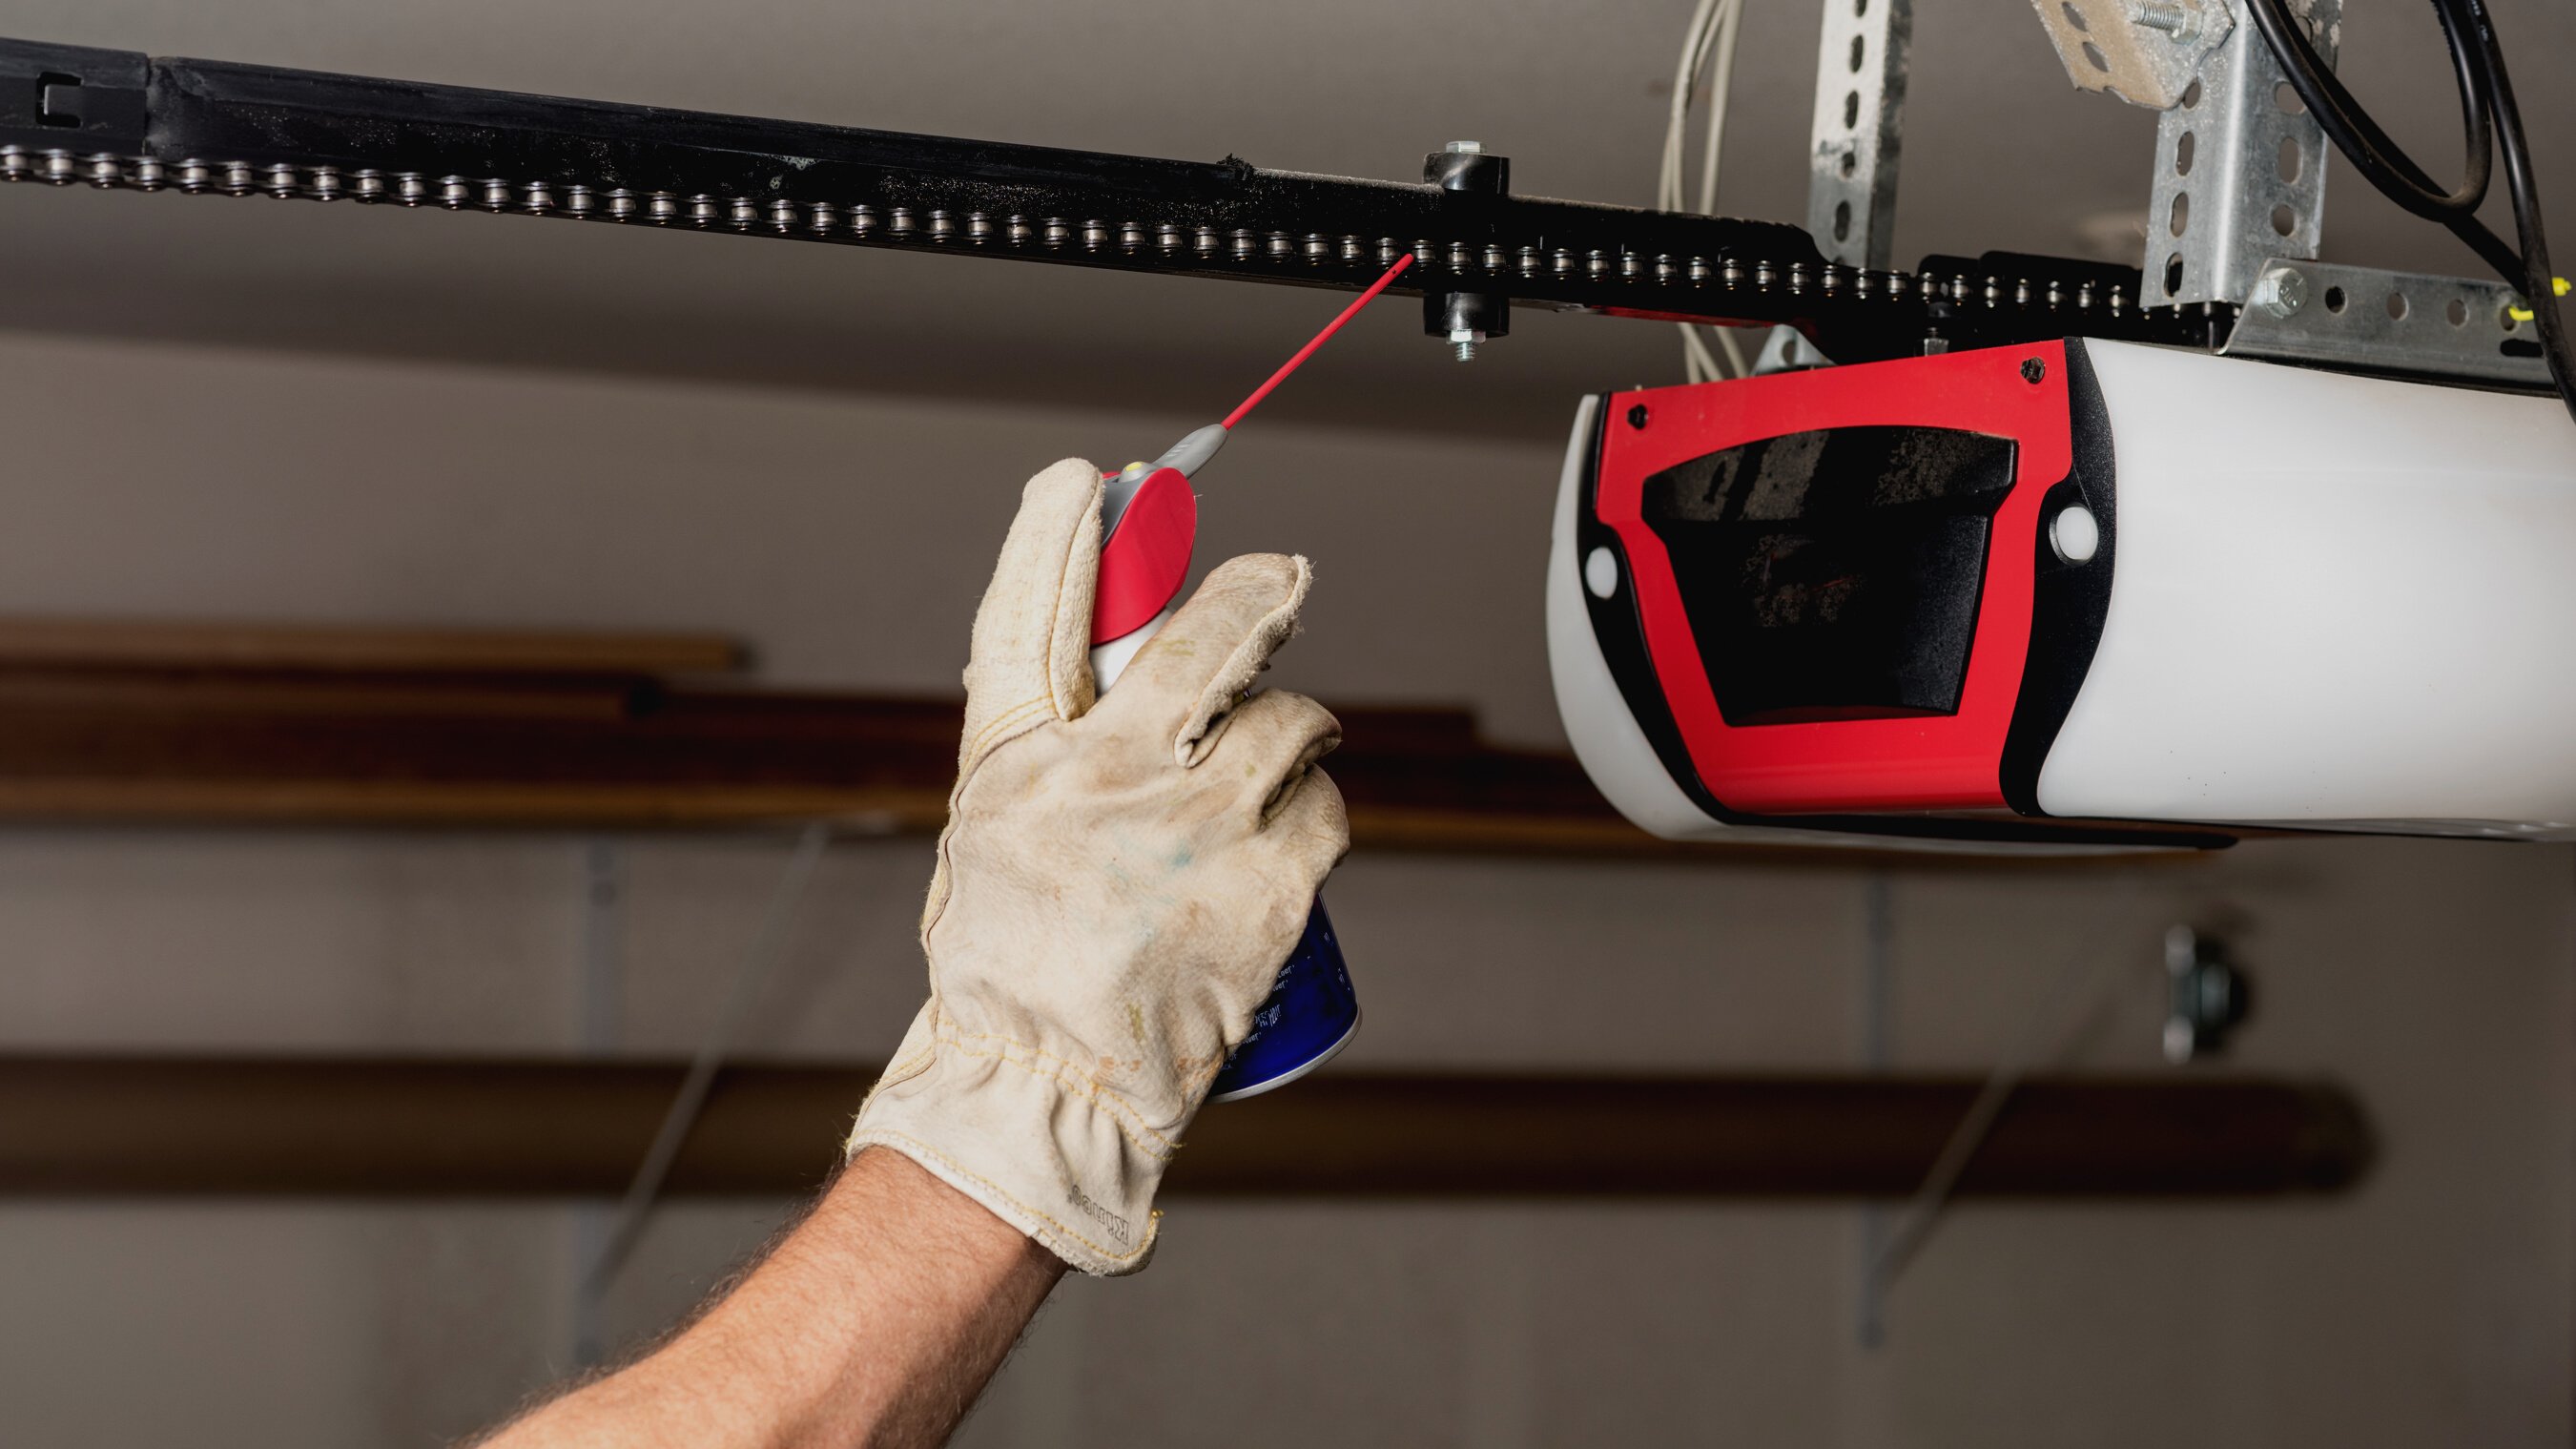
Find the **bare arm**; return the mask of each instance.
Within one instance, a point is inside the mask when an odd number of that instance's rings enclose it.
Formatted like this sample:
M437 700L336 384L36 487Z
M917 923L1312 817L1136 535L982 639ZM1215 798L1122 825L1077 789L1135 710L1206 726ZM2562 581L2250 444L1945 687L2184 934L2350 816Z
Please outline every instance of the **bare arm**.
M1032 478L975 624L960 772L922 926L932 992L853 1124L845 1175L763 1264L670 1343L636 1365L545 1406L489 1442L503 1449L662 1445L709 1449L938 1444L955 1427L1066 1266L1107 1277L1142 1269L1159 1233L1155 1190L1222 1064L1243 1039L1349 836L1340 794L1312 763L1339 739L1337 722L1310 699L1250 686L1293 629L1312 574L1303 559L1252 555L1222 564L1133 660L1111 697L1098 697L1088 662L1103 501L1102 474L1075 458Z
M564 1446L691 1446L695 1449L778 1449L808 1445L937 1445L963 1417L1065 1268L1059 1258L898 1153L872 1149L857 1156L808 1217L742 1283L687 1330L644 1360L541 1408L487 1440L489 1449L560 1449Z

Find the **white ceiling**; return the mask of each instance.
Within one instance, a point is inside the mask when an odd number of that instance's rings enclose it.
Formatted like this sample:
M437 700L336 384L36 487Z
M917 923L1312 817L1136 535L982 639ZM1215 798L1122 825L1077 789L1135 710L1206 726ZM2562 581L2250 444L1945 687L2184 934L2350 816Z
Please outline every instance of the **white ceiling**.
M16 0L0 28L17 37L900 129L1401 178L1443 140L1472 137L1513 158L1518 191L1629 203L1648 201L1673 55L1690 0L1326 0L1220 7L1197 0L1112 0L1086 5L967 0L906 7L791 0L455 0L394 6L351 0ZM1221 409L1330 308L1310 292L438 212L10 187L0 193L0 327L715 378L773 385ZM2096 250L2144 213L2153 116L2070 88L2024 0L1919 0L1897 253ZM1667 329L1641 322L1524 314L1511 337L1465 368L1420 336L1411 304L1391 304L1274 405L1276 413L1362 424L1535 436L1558 432L1573 392L1679 375ZM1721 208L1754 217L1800 217L1815 0L1749 0ZM2352 0L2344 74L2439 176L2455 168L2456 114L2429 9L2411 0ZM2496 0L2567 251L2576 251L2576 99L2556 78L2576 51L2576 10L2535 0ZM2470 273L2475 261L2446 236L2368 194L2347 169L2331 176L2327 251L2339 260Z

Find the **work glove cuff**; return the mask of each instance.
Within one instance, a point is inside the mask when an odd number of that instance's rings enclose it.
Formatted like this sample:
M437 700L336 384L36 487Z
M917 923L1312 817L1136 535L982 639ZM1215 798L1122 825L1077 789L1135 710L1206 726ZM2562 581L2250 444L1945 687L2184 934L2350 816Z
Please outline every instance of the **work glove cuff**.
M1110 1276L1136 1272L1150 1259L1161 1215L1150 1206L1183 1122L1149 1123L1131 1104L1042 1047L962 1032L934 1000L923 1007L895 1060L863 1106L846 1148L852 1154L872 1145L898 1151L1086 1274Z

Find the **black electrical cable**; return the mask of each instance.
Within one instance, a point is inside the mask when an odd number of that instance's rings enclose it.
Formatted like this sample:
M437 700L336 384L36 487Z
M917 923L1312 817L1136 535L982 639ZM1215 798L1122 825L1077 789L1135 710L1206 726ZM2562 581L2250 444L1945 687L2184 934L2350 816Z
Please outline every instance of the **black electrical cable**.
M2523 265L2522 289L2540 334L2542 351L2571 419L2576 419L2576 350L2572 350L2557 298L2557 278L2548 256L2543 215L2527 148L2527 140L2499 42L2485 0L2447 0L2458 5L2494 112L2509 196L2514 214Z
M2463 110L2466 159L2462 186L2446 193L2377 124L2321 59L2283 0L2250 0L2249 15L2278 60L2291 86L2327 135L2373 186L2405 210L2445 225L2529 301L2540 336L2539 345L2562 403L2576 420L2576 363L2560 316L2527 143L2485 0L2431 0L2453 65ZM2486 198L2499 148L2516 223L2518 249L2480 222L2474 214Z
M2509 282L2518 286L2524 263L2518 252L2474 217L2488 194L2493 158L2492 107L2483 72L2460 37L2461 21L2443 0L2434 0L2435 13L2443 29L2462 106L2466 157L2462 186L2446 193L2373 119L2321 59L2283 0L2250 0L2249 15L2279 61L2287 80L2328 137L2377 189L2407 211L2449 227Z

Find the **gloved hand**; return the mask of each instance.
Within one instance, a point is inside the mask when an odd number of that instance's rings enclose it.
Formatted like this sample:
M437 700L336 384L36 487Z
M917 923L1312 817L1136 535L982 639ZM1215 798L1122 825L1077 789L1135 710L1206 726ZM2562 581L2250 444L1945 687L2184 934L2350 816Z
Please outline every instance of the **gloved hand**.
M1284 692L1244 693L1292 632L1311 577L1305 559L1247 555L1218 567L1097 703L1087 655L1100 544L1101 480L1090 463L1067 459L1032 478L975 622L960 767L922 925L932 995L860 1112L848 1150L881 1145L901 1152L1087 1273L1118 1274L1142 1268L1156 1240L1153 1194L1187 1126L1299 936L1319 884L1348 847L1340 793L1313 763L1339 741L1338 723L1314 701Z

